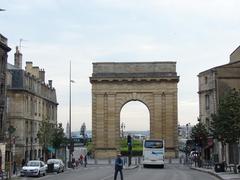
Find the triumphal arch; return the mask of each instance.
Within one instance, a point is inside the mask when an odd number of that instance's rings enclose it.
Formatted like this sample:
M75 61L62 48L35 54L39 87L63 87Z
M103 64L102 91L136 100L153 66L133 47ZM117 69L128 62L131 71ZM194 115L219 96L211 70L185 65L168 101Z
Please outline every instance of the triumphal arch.
M119 152L120 138L120 113L123 106L130 101L139 101L145 104L149 110L150 118L150 138L160 138L165 140L166 156L176 156L178 147L177 120L177 84L179 81L179 77L176 72L176 62L126 62L122 63L111 62L107 63L93 63L93 72L90 81L92 85L92 128L93 148L96 158L114 157Z

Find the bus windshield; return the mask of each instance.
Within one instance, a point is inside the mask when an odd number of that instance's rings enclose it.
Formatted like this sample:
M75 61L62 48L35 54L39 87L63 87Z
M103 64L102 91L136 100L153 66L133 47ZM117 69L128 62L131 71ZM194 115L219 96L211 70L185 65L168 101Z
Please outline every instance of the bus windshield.
M146 148L163 148L163 141L155 140L146 140L144 146Z

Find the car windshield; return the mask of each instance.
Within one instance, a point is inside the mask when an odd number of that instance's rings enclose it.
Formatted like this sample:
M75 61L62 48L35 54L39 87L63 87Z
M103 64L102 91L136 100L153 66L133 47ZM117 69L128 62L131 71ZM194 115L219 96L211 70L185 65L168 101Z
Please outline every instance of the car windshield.
M35 167L39 166L40 162L32 161L31 161L27 163L27 166L31 166Z

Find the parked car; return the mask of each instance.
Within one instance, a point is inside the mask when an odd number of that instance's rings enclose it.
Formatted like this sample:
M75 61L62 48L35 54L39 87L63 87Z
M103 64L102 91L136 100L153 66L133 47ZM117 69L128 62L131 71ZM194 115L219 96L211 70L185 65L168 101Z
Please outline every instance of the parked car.
M48 159L47 163L48 167L48 169L51 173L51 171L59 173L61 172L65 172L64 171L65 166L62 160L60 159ZM52 168L51 166L52 164Z
M32 160L28 162L26 166L23 166L20 172L20 175L23 176L45 176L46 174L46 164L42 161L36 160Z

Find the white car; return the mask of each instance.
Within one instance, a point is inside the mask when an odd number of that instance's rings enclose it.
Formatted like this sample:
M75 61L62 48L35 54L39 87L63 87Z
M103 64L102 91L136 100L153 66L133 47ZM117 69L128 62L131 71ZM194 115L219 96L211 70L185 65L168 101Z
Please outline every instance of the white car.
M23 176L45 176L46 174L46 164L42 161L36 160L32 160L28 162L26 166L23 166L20 172L20 175Z

